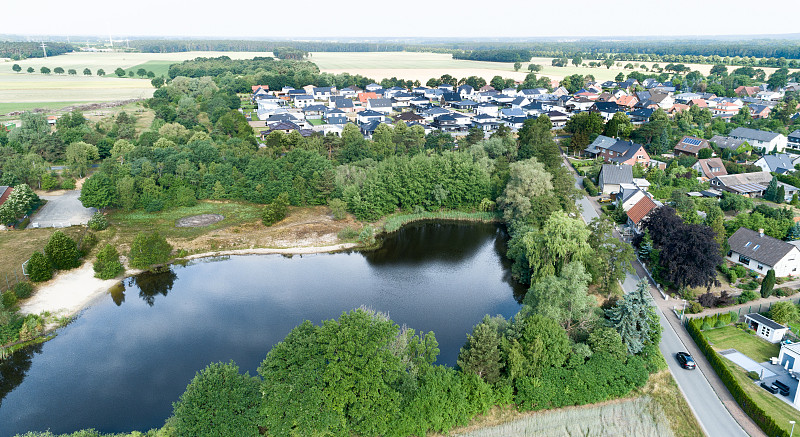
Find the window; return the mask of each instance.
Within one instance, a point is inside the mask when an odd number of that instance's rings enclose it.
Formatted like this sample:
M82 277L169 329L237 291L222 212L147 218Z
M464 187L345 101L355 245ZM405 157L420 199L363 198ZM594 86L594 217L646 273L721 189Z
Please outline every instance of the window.
M745 247L749 247L751 244L752 243L748 241L744 246Z
M763 265L759 264L757 267L758 270L763 270Z
M753 249L753 251L759 250L757 249L761 246L759 245L755 245Z
M749 265L750 261L750 259L743 255L740 255L739 258L739 262L740 262L746 265Z

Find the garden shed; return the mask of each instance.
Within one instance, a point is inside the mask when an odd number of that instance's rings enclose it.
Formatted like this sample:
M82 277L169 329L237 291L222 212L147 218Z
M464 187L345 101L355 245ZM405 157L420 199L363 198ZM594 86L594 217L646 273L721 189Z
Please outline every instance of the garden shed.
M757 313L751 313L746 315L745 316L745 322L749 328L755 330L757 336L763 338L772 343L777 343L781 341L787 333L789 328Z

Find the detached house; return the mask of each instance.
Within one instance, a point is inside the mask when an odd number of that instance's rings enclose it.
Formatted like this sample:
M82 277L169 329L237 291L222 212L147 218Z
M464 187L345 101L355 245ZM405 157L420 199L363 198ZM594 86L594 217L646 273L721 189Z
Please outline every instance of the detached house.
M765 172L772 172L782 174L792 171L794 171L794 160L787 154L780 153L773 155L765 155L754 162L754 165L758 166Z
M753 129L748 128L739 127L731 131L728 137L745 140L752 146L760 149L765 153L770 153L774 151L781 152L784 150L787 145L787 137L781 134Z
M677 155L683 154L689 156L697 157L701 149L710 148L710 146L707 140L691 136L684 136L675 147L674 150Z
M369 110L387 114L391 113L393 110L392 102L391 99L383 98L375 98L373 99L368 99L366 107L368 111Z
M796 149L800 149L800 129L798 129L789 134L787 138L787 146Z
M771 269L775 271L776 277L781 277L797 275L800 264L800 250L793 244L779 240L764 234L762 230L758 232L745 228L739 228L728 240L730 249L726 257L730 261L742 265L763 275Z
M650 158L642 145L634 143L631 141L618 141L613 145L600 153L606 163L624 164L632 166L638 163L646 167L649 165Z
M755 172L751 173L737 174L714 177L711 181L711 187L718 190L722 190L731 192L749 197L761 197L769 184L773 177L770 172ZM782 182L778 182L779 186L784 188L785 196L785 201L790 201L794 193L798 192L798 188Z
M638 234L642 233L641 225L643 220L653 211L660 206L648 196L643 196L640 200L633 205L626 213L628 218L627 223L628 227L635 233Z
M601 169L598 179L599 188L603 194L608 195L614 193L620 193L622 184L633 184L632 166L626 165L604 164Z
M700 159L691 168L699 172L704 177L708 179L712 179L718 176L723 176L727 175L727 171L721 159L717 157L718 158Z

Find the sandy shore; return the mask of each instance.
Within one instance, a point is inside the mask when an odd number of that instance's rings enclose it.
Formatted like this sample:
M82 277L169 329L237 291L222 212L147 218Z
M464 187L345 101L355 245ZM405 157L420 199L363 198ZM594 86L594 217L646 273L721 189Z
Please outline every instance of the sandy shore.
M38 286L34 295L23 303L20 307L21 312L25 314L37 314L47 311L54 315L71 317L75 315L94 301L108 293L109 289L120 281L119 279L103 280L94 277L93 268L91 262L86 262L80 268L60 273L53 279ZM260 248L220 251L195 254L183 259L196 259L215 256L259 254L288 254L295 255L333 252L352 248L357 245L353 243L346 243L329 246L319 246L284 248ZM131 275L138 272L127 270L125 275Z

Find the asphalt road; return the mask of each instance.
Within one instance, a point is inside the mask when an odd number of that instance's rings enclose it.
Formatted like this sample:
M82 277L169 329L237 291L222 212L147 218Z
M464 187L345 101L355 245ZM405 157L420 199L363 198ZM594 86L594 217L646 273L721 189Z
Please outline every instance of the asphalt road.
M748 436L726 408L709 383L704 372L714 372L710 367L704 369L705 360L695 356L698 362L696 370L686 370L680 367L674 358L677 352L689 350L683 343L674 329L666 319L660 307L656 305L661 324L664 329L659 347L675 380L704 431L710 437L729 437ZM582 216L587 223L599 215L589 200L584 195L577 202L581 209ZM637 273L627 275L622 285L625 293L633 292L639 280ZM581 188L581 177L576 175L576 187Z

